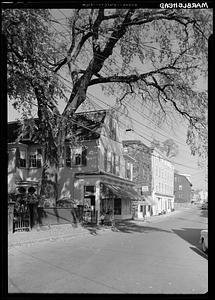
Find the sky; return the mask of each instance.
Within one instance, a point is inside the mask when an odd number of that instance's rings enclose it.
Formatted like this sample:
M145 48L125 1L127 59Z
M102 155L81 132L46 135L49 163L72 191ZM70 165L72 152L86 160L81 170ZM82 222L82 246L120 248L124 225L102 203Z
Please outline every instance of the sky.
M171 137L175 141L179 148L179 153L173 160L175 168L180 174L188 174L194 189L200 189L207 190L207 187L205 179L207 168L201 169L198 166L198 158L191 155L189 146L186 143L186 139L187 125L184 120L178 117L178 115L174 113L167 119L168 123L157 124L153 115L152 114L153 108L146 105L143 107L140 106L140 99L133 99L128 97L126 100L129 118L122 114L120 115L119 122L121 129L123 139L131 139L140 140L145 144L150 145L150 141L154 138L162 142ZM115 105L116 97L105 96L100 87L93 86L88 89L88 94L91 110L109 108ZM66 24L65 16L68 16L68 10L63 9L59 10L53 10L53 16L57 19L61 19L62 24ZM20 114L15 110L13 108L8 100L8 121L13 121L20 117ZM198 83L199 89L207 89L207 83L208 82L199 77ZM62 111L65 104L59 104L59 110ZM63 30L63 26L55 28ZM32 114L36 116L36 110L34 110ZM130 131L126 131L126 129L133 129Z

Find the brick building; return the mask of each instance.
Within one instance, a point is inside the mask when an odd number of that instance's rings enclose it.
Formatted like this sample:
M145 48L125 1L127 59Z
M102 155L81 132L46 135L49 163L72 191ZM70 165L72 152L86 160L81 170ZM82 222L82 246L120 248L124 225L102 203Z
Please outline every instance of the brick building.
M178 203L186 203L184 202L190 203L192 198L192 185L187 176L181 174L175 173L174 176L174 188L175 202Z

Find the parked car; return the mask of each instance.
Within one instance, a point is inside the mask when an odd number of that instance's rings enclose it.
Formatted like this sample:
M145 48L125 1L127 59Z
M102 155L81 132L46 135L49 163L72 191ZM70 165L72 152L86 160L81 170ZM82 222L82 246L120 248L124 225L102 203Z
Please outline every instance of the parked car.
M200 236L200 242L202 245L202 250L205 252L209 251L208 250L208 231L207 229L203 229L202 231L201 229Z
M201 209L208 209L208 203L206 202L202 204Z

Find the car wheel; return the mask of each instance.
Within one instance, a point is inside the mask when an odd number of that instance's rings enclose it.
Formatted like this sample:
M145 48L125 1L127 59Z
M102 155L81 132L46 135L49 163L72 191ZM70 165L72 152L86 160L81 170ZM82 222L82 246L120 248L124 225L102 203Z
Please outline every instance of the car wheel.
M205 252L207 252L207 248L206 248L204 239L203 238L202 244L202 248L203 252L207 253Z

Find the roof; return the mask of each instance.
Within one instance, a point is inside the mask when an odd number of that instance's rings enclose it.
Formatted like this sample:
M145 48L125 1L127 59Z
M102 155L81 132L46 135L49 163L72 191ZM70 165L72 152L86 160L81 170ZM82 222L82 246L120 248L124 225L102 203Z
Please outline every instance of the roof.
M98 139L100 136L102 128L106 115L106 110L101 110L97 111L83 112L74 114L70 121L71 123L71 129L73 135L74 133L76 137L80 140L89 140ZM19 129L21 128L21 123L18 121L8 122L8 129L7 142L10 143L15 142L18 137L19 133ZM67 139L68 142L70 138L68 134ZM22 143L26 141L26 139L22 139ZM37 119L35 119L36 123L40 121Z
M189 176L189 175L177 173L175 171L174 176L179 176L183 177L188 181L191 186L192 186L192 184L190 180L187 176Z
M71 121L72 126L71 127L72 131L78 139L83 140L90 140L99 139L106 115L106 111L104 110L100 110L102 111L94 111L90 112L78 113L74 115ZM68 139L69 141L69 137L68 135Z

